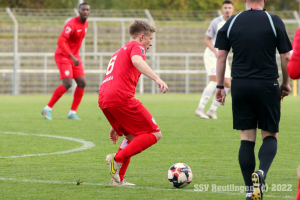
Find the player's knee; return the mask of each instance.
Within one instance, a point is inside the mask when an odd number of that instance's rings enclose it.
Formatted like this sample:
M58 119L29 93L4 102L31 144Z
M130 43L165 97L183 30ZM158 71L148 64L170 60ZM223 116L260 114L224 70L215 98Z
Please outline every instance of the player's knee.
M63 80L63 86L68 90L72 85L72 80Z
M77 83L77 87L82 88L82 89L85 88L86 84L86 82L85 81L81 81Z

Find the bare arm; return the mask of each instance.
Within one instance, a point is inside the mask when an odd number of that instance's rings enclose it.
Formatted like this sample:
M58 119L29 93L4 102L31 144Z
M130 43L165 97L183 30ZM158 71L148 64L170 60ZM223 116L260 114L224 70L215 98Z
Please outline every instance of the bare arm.
M280 87L281 95L282 99L284 96L288 96L291 90L289 83L289 76L287 72L287 66L290 56L290 52L288 52L286 53L280 54L281 61L282 75L283 81Z
M226 65L226 60L229 52L224 50L219 50L217 58L217 69L216 71L217 85L222 86L224 86L224 80ZM216 91L216 100L222 105L224 105L225 101L226 93L224 89L221 89L217 88Z
M134 66L144 75L155 81L160 89L164 93L168 91L168 87L166 83L159 78L155 73L148 65L143 59L141 56L135 55L131 57L131 59Z
M214 49L214 46L211 41L211 38L209 36L205 35L205 43L210 50L215 53L215 54L217 58L218 51L215 47Z

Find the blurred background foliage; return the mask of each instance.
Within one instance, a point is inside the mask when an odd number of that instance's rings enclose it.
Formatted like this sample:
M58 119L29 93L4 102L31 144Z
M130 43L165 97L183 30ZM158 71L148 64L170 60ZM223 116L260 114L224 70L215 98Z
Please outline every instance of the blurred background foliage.
M92 9L140 9L163 10L210 10L219 9L222 5L223 0L87 0L83 1L90 4ZM77 6L79 0L8 0L0 0L0 7L23 8L31 8L50 9L69 8L73 8ZM265 5L266 10L278 11L287 10L299 10L299 0L268 0ZM243 0L233 0L235 5L234 6L236 11L245 10L245 4Z

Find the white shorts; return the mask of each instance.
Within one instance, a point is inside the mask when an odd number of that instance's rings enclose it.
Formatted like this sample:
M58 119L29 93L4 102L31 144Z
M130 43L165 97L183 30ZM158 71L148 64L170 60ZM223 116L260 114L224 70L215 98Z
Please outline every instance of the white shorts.
M207 48L204 53L204 62L206 70L208 76L216 76L216 71L217 59L215 55ZM225 78L231 78L231 71L227 58L226 63Z

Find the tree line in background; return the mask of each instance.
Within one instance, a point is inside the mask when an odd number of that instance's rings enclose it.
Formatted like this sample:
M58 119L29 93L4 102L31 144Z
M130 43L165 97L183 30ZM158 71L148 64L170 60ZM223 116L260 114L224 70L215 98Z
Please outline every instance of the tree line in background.
M223 0L83 0L91 5L91 9L135 9L170 10L210 10L219 9L222 5ZM38 8L51 9L68 8L72 8L77 7L78 0L8 0L0 0L1 7L20 8ZM266 10L298 10L299 6L298 0L270 0L266 2ZM243 0L233 0L235 9L239 11L245 9L245 4Z

